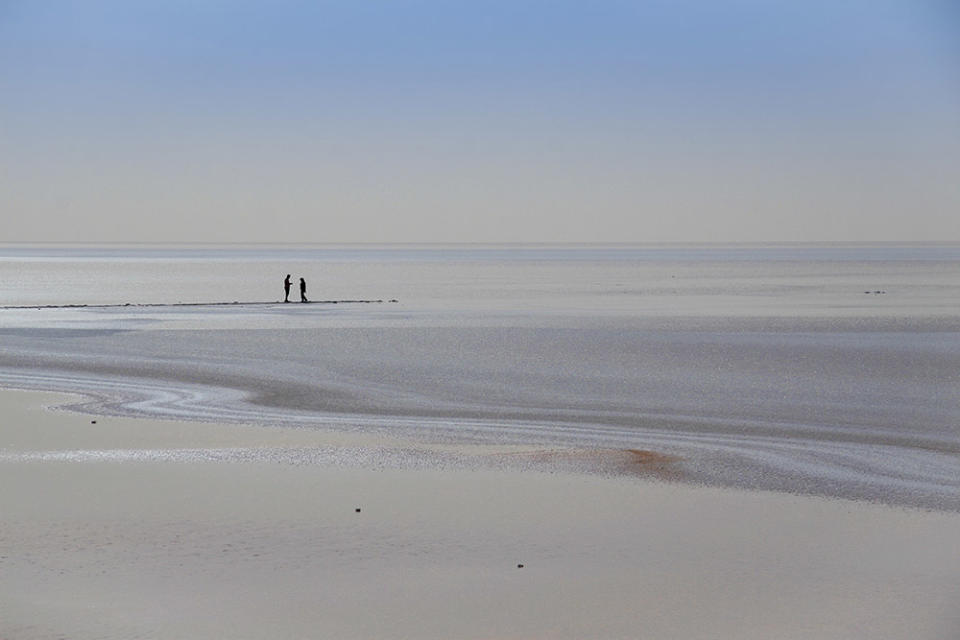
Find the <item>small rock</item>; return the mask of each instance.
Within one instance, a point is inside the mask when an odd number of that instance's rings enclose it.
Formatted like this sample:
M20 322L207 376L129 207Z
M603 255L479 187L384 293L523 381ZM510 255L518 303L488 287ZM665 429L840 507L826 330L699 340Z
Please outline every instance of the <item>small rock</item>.
M361 508L356 508L355 511L356 513L360 513L361 512Z
M91 424L97 424L97 421L95 420L91 420Z
M518 563L517 568L524 568L524 565L523 564L519 564Z

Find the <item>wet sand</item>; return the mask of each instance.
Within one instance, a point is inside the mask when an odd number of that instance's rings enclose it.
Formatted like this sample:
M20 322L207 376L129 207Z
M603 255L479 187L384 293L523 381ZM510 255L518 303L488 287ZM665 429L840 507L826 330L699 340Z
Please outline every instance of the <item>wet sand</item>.
M345 305L317 310L305 305L294 313L274 309L258 317L208 309L169 316L156 310L109 313L79 310L1 314L0 386L87 394L90 398L79 410L100 414L329 429L462 444L533 445L542 449L649 450L679 458L683 477L693 482L751 490L778 490L960 512L960 446L956 428L960 402L954 377L960 366L960 332L954 319L940 332L908 326L896 331L887 321L865 320L859 330L821 327L799 319L782 330L746 329L739 318L692 330L646 327L646 320L566 319L570 326L555 327L552 320L535 314L509 317L490 313L447 327L420 326L424 314L409 310L367 313Z
M954 638L960 634L960 514L888 507L869 503L668 483L672 459L654 450L609 452L500 447L426 446L378 436L291 428L208 424L84 415L42 408L70 400L59 394L2 391L0 399L0 638L29 638L639 638Z

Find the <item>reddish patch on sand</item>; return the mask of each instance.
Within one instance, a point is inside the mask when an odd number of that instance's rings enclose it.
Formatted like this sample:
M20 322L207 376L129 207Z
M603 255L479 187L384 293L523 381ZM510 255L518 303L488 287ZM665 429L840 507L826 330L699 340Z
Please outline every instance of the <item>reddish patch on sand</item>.
M535 466L584 472L617 475L639 475L653 477L664 480L678 481L682 479L682 473L677 464L681 458L650 450L638 449L561 449L520 452L498 455L503 460L524 460Z

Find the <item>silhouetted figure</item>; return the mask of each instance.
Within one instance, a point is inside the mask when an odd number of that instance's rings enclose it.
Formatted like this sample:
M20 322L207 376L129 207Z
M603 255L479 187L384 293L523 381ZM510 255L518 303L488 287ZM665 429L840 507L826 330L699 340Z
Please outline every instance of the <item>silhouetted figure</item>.
M291 275L287 274L284 280L284 284L285 298L284 302L287 303L289 302L289 296L291 285L291 280L290 282Z
M306 295L306 284L305 280L302 276L300 279L300 290L301 302L304 303L308 302Z

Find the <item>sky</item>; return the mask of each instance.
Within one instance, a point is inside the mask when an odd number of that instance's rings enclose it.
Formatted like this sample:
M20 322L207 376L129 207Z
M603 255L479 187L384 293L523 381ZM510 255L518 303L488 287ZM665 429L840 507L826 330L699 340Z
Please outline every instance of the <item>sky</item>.
M540 1L338 0L247 2L240 0L0 1L0 242L567 242L960 241L960 3L953 0L643 0Z

